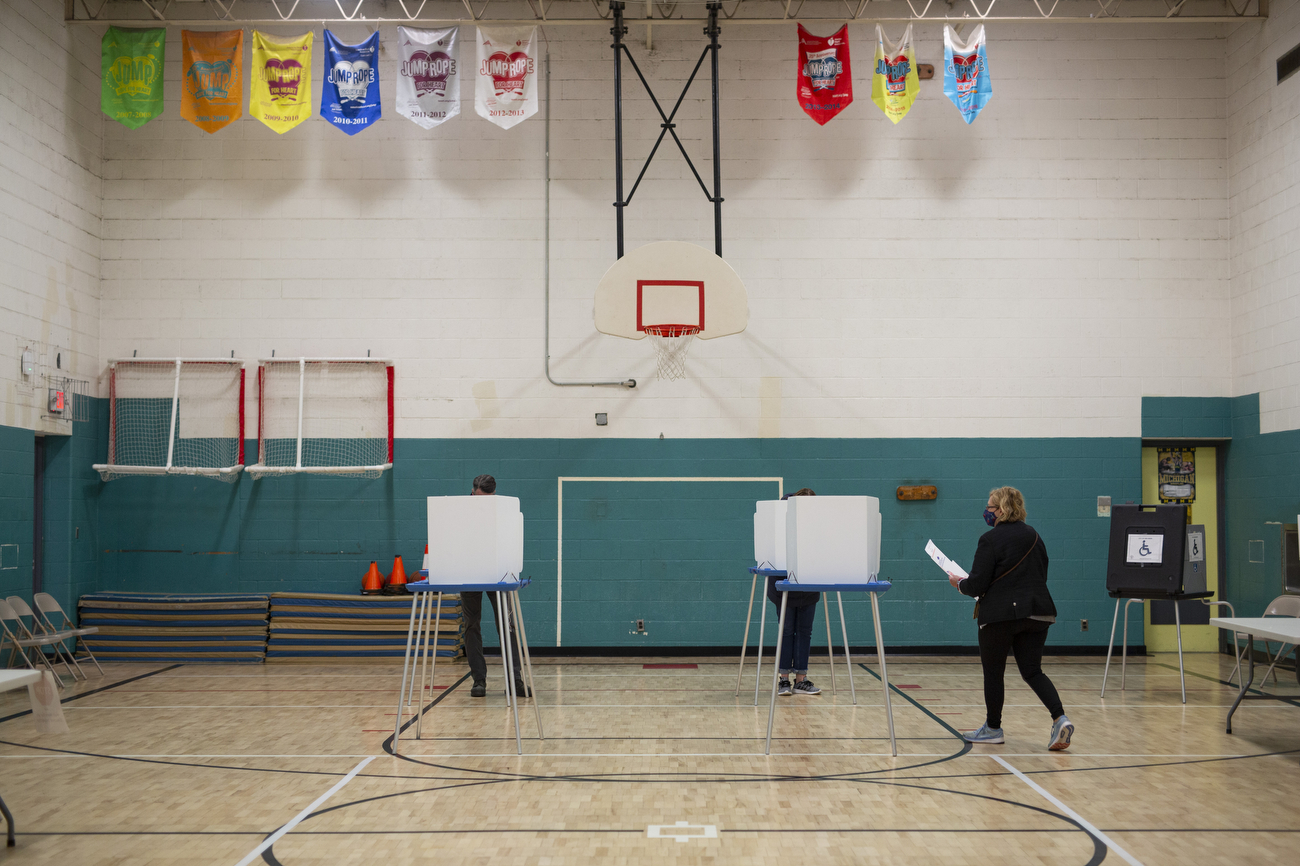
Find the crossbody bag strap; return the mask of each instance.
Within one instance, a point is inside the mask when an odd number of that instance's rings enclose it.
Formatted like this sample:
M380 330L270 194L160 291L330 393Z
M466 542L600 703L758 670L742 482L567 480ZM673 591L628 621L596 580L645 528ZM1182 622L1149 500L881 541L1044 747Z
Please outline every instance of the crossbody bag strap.
M996 577L990 582L989 587L1018 568L1021 565L1036 546L1039 540L1038 532L1035 532L1035 539L1031 546L1016 564L1006 571ZM973 617L977 619L979 614L979 599L977 597Z

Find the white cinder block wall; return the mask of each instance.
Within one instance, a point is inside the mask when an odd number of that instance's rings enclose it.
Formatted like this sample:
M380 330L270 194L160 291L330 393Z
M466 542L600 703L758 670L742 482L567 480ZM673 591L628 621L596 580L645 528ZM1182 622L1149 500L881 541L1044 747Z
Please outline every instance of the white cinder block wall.
M161 355L390 355L398 360L398 436L1138 436L1141 394L1227 395L1230 389L1229 292L1222 27L991 26L992 101L973 126L965 126L937 80L925 82L913 113L895 128L869 100L874 27L853 26L856 103L824 128L805 116L794 101L795 38L793 26L724 26L722 58L724 253L749 286L751 318L747 333L693 346L687 381L656 382L649 345L595 334L590 313L593 288L614 255L611 60L602 28L556 30L552 38L551 278L552 375L558 378L638 378L637 390L557 388L543 378L544 127L540 116L506 132L473 115L469 75L463 115L428 133L392 112L395 30L380 69L386 119L351 138L315 119L281 137L248 117L211 136L178 117L179 32L169 32L167 112L137 132L109 123L105 131L102 356ZM677 153L664 146L627 213L628 247L667 237L712 245L711 208ZM633 49L662 98L673 99L703 47L695 27L658 30L654 53ZM625 78L628 187L659 126L630 70ZM679 114L679 130L706 179L710 172L706 82L699 82ZM941 62L941 30L917 27L919 60ZM610 427L594 427L595 411L610 413ZM363 38L360 26L339 29L343 38Z
M40 418L47 398L39 366L35 382L21 378L19 360L23 348L32 346L34 358L54 369L57 355L67 375L94 380L100 368L99 335L99 250L102 144L101 140L99 35L84 28L65 29L61 5L27 0L0 0L0 111L0 424L31 429L60 429Z
M1276 59L1300 43L1300 1L1273 2L1268 22L1235 28L1229 36L1227 61L1229 93L1228 132L1232 235L1232 331L1234 366L1233 394L1260 393L1261 432L1300 429L1300 74L1277 83Z

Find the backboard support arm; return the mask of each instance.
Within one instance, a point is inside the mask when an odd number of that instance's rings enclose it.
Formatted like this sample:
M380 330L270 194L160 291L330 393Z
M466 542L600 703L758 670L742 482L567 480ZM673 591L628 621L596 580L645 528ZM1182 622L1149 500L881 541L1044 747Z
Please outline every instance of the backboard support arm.
M715 255L722 256L722 209L720 156L720 103L718 59L720 27L718 23L719 2L707 3L708 23L703 32L710 39L670 113L666 114L623 39L627 32L623 16L626 0L610 0L614 57L614 113L615 123L616 249L618 259L624 256L624 210L629 204L666 135L671 135L706 197L714 206ZM624 197L622 114L622 59L625 54L661 118L661 131L629 193ZM706 57L711 58L711 104L713 172L713 188L710 192L676 132L674 120Z

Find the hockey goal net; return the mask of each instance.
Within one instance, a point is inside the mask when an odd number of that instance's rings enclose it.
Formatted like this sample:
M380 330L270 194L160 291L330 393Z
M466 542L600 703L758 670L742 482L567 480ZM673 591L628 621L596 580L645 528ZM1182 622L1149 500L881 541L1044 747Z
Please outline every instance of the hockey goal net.
M105 481L131 476L154 475L195 475L233 482L243 468L244 362L233 359L118 359L110 362L109 399L109 437L107 462L93 467Z
M260 360L258 375L258 462L246 470L254 476L305 474L377 478L393 464L393 393L394 369L390 361L378 359L338 359L289 358Z

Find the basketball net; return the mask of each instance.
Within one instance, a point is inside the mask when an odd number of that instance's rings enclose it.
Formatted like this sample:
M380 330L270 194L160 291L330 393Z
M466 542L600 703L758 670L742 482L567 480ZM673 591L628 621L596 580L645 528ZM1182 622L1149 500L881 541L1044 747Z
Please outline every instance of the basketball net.
M650 338L655 351L657 362L657 375L659 379L671 380L685 378L685 360L689 347L700 330L699 326L677 325L653 325L644 327L644 331Z

